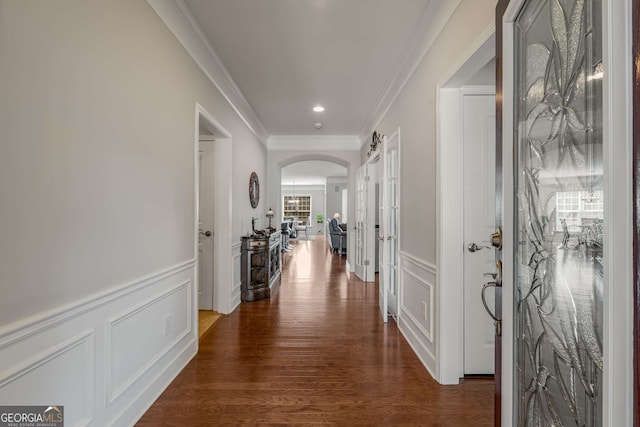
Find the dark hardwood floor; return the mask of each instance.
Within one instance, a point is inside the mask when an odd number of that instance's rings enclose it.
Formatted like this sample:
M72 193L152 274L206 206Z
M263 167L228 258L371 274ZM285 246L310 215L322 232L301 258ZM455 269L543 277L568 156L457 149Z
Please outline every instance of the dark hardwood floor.
M413 352L394 323L382 324L377 307L376 284L363 282L345 271L345 257L330 253L326 241L319 235L316 241L298 241L292 254L285 256L281 286L271 299L242 304L232 314L223 317L201 341L198 354L139 421L138 426L245 425L269 424L274 425L360 425L493 426L493 380L468 380L462 385L440 386L430 376Z

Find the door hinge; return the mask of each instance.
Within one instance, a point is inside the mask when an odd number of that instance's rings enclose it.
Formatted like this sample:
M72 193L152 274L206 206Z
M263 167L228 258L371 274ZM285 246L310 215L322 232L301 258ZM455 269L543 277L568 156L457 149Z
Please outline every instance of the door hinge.
M370 176L365 176L364 179L366 182L370 181Z
M365 260L363 264L365 266L369 266L370 264L369 260Z

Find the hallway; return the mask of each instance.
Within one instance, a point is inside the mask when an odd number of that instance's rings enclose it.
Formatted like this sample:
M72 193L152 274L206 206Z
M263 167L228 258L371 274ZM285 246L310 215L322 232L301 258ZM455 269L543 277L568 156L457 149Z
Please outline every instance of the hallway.
M271 299L242 304L235 312L222 318L202 340L198 354L141 419L138 426L224 424L315 424L338 425L373 424L378 425L493 426L493 382L486 380L472 380L460 386L440 386L429 376L392 321L386 327L379 318L376 285L363 283L353 275L345 273L345 258L331 254L324 238L318 236L317 240L297 242L293 254L285 255L281 286Z

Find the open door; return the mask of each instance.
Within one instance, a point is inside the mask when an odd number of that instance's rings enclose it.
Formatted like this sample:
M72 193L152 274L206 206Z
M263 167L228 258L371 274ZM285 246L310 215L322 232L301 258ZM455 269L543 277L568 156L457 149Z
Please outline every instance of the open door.
M380 225L378 237L382 246L382 255L380 277L380 303L385 321L387 313L396 319L398 315L399 293L398 277L399 227L399 156L400 128L389 137L385 137L381 151L382 163L380 185L382 189L382 196Z
M356 188L355 195L356 199L355 214L355 219L353 229L354 237L354 268L356 276L362 280L367 282L365 260L366 262L366 233L367 195L367 165L365 164L358 169L356 173Z
M379 183L382 194L382 200L380 201L379 216L379 225L377 238L379 242L381 255L382 255L379 266L378 289L379 294L378 299L379 307L383 322L387 324L389 313L388 307L389 301L389 289L388 285L390 278L390 271L389 248L387 239L389 235L388 225L389 207L389 194L386 152L387 140L386 135L383 139L381 148L379 148L379 154L376 154L376 162L381 166L378 170L380 174L380 178Z
M603 147L603 3L596 0L512 1L503 19L509 28L505 42L504 70L509 70L510 90L503 100L513 107L504 109L513 113L513 122L505 121L509 137L505 139L505 146L513 150L513 156L504 156L505 171L512 171L504 186L505 219L509 221L510 241L505 247L505 278L511 286L513 314L505 312L513 326L513 425L562 425L603 426L603 371L604 265L611 261L605 259L605 230L613 230L604 226L610 213L605 209L607 173Z

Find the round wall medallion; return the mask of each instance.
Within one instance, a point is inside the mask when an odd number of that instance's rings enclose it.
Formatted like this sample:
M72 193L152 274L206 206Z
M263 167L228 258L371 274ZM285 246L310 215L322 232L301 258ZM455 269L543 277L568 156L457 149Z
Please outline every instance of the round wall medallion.
M249 186L249 193L250 201L252 208L256 208L258 205L260 193L258 175L254 172L252 172L250 177Z

